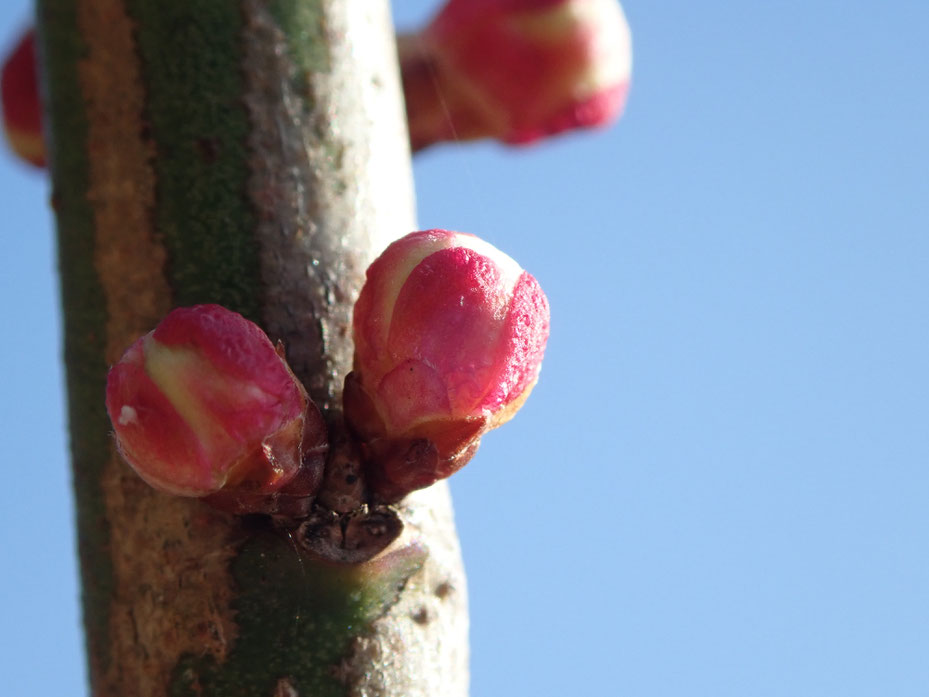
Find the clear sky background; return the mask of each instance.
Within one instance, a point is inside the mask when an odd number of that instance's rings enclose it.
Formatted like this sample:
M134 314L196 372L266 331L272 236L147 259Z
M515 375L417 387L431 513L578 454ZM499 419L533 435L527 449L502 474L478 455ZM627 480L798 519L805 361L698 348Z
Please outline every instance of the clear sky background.
M452 482L472 605L472 694L476 697L607 695L630 697L923 697L929 694L929 113L929 4L925 0L762 2L627 0L635 47L634 80L627 113L610 131L565 137L528 150L486 144L436 147L415 160L421 226L474 231L508 252L539 279L552 304L552 334L539 386L516 420L485 438L480 454ZM46 179L6 156L0 158L0 307L2 313L0 429L5 487L0 508L0 675L3 695L82 695L85 677L79 625L73 519L64 425L59 302ZM28 20L29 2L6 0L0 6L0 43L9 43ZM422 23L436 5L424 0L396 0L395 17L402 27Z

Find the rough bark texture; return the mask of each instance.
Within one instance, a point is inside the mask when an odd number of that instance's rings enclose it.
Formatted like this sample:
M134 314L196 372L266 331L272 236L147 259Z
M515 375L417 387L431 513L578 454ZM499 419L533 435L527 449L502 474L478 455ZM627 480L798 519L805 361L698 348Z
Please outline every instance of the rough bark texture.
M39 23L60 249L70 412L90 674L94 696L423 696L461 697L467 693L465 585L447 491L441 486L411 497L398 511L405 531L385 552L360 565L322 559L305 549L298 531L218 513L199 502L161 495L148 488L118 459L112 444L103 399L106 370L131 342L174 306L216 301L259 322L274 339L283 339L293 368L338 430L341 383L351 364L350 311L368 261L392 239L413 228L411 181L388 10L383 0L39 0Z

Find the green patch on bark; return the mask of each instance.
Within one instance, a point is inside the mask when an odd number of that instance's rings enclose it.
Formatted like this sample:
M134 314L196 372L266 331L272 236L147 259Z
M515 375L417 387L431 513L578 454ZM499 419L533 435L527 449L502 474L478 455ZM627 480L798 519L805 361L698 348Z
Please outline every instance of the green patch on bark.
M318 697L345 697L345 687L333 671L348 651L354 638L370 633L372 622L382 615L397 599L410 577L421 567L426 551L414 546L383 560L355 566L335 566L314 561L281 533L260 532L248 540L231 566L239 590L234 606L239 631L226 661L220 664L211 656L185 654L176 665L168 694L172 697L272 697L279 681L286 678L299 695Z
M106 299L95 268L95 234L93 210L87 197L90 185L89 163L86 148L88 129L77 66L87 50L79 31L73 2L58 0L40 0L37 12L41 50L44 55L46 93L52 95L47 107L51 138L53 205L57 212L58 248L64 318L64 350L67 366L68 407L77 511L79 553L82 561L84 619L91 643L90 654L104 671L109 665L109 601L115 591L115 576L108 549L110 532L105 511L101 475L110 454L109 423L104 404L107 365L104 358L106 342Z
M176 306L215 301L256 321L260 318L261 294L257 243L254 238L255 216L245 193L249 175L247 137L250 122L242 98L245 89L240 65L243 16L239 3L228 0L190 0L164 3L147 0L126 0L127 11L138 25L137 37L143 80L148 94L146 119L156 146L155 168L157 175L156 229L169 253L168 273Z
M328 31L326 14L320 0L270 0L268 8L287 38L289 57L294 66L294 73L290 76L292 88L302 101L307 124L312 136L325 152L325 160L317 162L317 166L327 165L325 173L329 187L337 195L343 195L349 186L342 178L344 155L344 146L333 132L335 125L325 108L318 108L320 99L314 90L313 75L326 75L332 71L333 63L330 47L333 42L325 36Z
M297 70L296 75L292 76L296 81L297 94L312 100L312 95L308 88L310 75L330 72L332 64L329 49L329 43L326 39L326 19L320 0L270 0L268 7L271 14L287 38L288 53Z

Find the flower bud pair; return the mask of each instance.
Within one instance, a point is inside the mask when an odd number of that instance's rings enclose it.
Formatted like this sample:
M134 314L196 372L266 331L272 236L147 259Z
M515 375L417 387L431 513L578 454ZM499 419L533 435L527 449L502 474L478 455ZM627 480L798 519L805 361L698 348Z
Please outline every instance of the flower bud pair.
M472 235L440 230L413 233L393 243L371 266L354 310L355 369L345 378L344 415L357 441L341 454L360 452L368 492L376 502L389 503L452 474L472 457L483 434L510 419L525 400L537 381L549 329L549 305L537 281L506 255ZM108 374L106 404L121 455L154 488L178 495L198 497L233 513L269 513L297 518L306 516L323 479L328 447L327 430L320 414L276 347L255 324L215 304L174 309L153 331L136 341Z
M216 506L236 513L257 512L297 515L304 512L321 481L326 449L326 430L321 415L285 362L280 348L275 348L261 329L238 314L216 305L202 305L174 310L153 331L136 341L108 374L106 402L120 453L143 479L157 489L182 496L204 497Z
M401 70L412 147L415 151L436 142L493 138L509 143L528 143L566 130L604 125L616 119L623 110L631 74L631 40L628 26L618 0L449 0L429 25L418 34L398 37Z
M355 347L354 370L346 379L344 402L347 420L363 442L369 486L380 500L392 501L449 475L465 464L476 451L481 435L510 419L527 397L537 379L549 330L549 305L536 280L505 254L472 235L440 230L413 233L393 243L368 269L366 282L355 306L353 324Z

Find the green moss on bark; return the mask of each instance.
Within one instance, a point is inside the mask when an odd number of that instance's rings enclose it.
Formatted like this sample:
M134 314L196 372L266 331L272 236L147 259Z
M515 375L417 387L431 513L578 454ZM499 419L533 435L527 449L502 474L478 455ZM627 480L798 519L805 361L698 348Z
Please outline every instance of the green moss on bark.
M343 697L346 689L335 670L348 651L354 638L367 633L372 622L383 614L394 602L412 574L422 566L426 551L414 546L395 553L387 559L357 566L338 566L314 561L281 532L264 532L251 537L236 558L231 568L239 588L235 606L239 635L226 661L221 666L211 657L185 655L177 665L169 694L173 697L251 697L274 694L278 681L285 677L298 694L319 697Z
M147 120L156 145L157 199L156 228L169 253L168 271L176 306L215 301L258 322L262 297L258 262L258 247L253 235L255 216L245 194L249 170L247 143L248 117L242 98L244 87L240 67L243 14L237 3L226 0L190 0L164 3L147 0L125 0L128 13L138 23L137 41L148 98Z
M297 76L305 86L310 75L328 73L331 69L331 57L329 51L329 43L325 37L326 27L324 14L321 10L319 1L295 0L270 0L268 8L280 27L286 32L290 58L300 72ZM304 93L305 89L298 92Z
M94 214L87 197L90 179L86 142L88 126L83 108L77 65L87 49L78 30L73 2L58 0L40 0L38 7L40 47L45 65L47 108L54 159L52 197L58 220L58 248L64 323L64 355L67 366L68 409L77 507L78 543L82 564L84 617L92 643L90 649L105 670L108 663L108 604L116 586L107 546L110 533L100 480L109 450L109 422L104 405L105 378L106 314L104 293L94 265L95 245ZM54 133L69 134L58 143Z
M286 36L289 58L295 69L289 77L293 91L302 100L304 114L316 140L325 146L329 168L333 172L342 171L344 151L338 140L331 136L330 130L338 125L331 122L331 115L317 112L318 100L313 88L313 76L331 73L333 60L330 50L330 42L326 36L328 29L325 13L320 0L270 0L268 9ZM328 184L341 195L347 189L336 176Z

